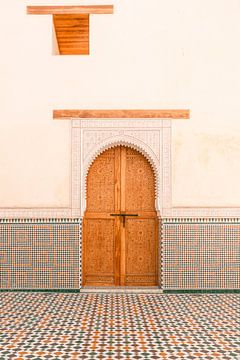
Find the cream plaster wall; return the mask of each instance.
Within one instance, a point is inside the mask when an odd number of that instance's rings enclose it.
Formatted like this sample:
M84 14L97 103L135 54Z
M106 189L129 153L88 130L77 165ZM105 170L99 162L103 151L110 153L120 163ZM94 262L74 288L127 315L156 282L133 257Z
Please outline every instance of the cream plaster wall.
M62 1L56 2L11 0L1 5L0 18L0 40L1 44L0 69L0 207L67 207L69 203L69 184L70 180L69 161L70 156L69 125L66 121L52 121L52 109L67 108L191 108L191 120L173 122L173 206L240 206L240 118L240 50L238 45L240 37L240 0L164 0ZM115 4L115 15L92 15L91 20L91 56L52 56L52 30L51 17L26 15L26 5L45 5L56 4Z

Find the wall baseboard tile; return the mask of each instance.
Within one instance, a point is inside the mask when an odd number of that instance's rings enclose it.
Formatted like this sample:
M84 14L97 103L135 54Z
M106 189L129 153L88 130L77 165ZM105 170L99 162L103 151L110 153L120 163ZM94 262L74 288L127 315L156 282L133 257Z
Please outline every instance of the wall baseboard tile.
M180 290L178 289L174 290L163 290L163 293L166 294L199 294L197 295L206 294L214 294L231 293L236 294L240 293L240 289L209 289L199 289L195 290L191 289L184 289Z
M0 291L6 291L69 291L78 292L81 287L82 255L82 218L69 218L24 218L0 219L0 252L1 256L0 269ZM162 218L161 223L161 249L159 261L159 270L161 277L161 288L165 293L178 292L208 293L219 292L236 292L240 287L239 273L240 269L240 218Z
M32 291L36 289L41 290L79 290L81 282L81 258L80 254L81 242L81 219L41 219L0 219L0 252L1 256L0 269L0 288L4 290L28 290Z
M165 224L178 224L176 223L183 224L194 224L192 223L201 224L199 223L206 224L212 224L216 223L217 224L224 224L222 223L231 224L233 223L240 224L240 217L238 218L218 217L220 218L198 218L192 217L194 218L189 217L185 218L186 217L180 217L178 218L162 218L162 223Z
M26 289L22 288L24 289L0 289L0 292L33 292L50 293L80 293L80 289L61 289Z
M50 223L54 224L71 223L79 223L81 222L81 218L26 218L16 218L10 219L6 218L2 218L1 220L0 218L0 224L33 224L46 223L46 224Z
M179 218L171 219L162 219L162 240L161 244L162 258L162 278L163 290L179 291L182 290L193 290L236 289L240 289L240 279L239 275L240 271L240 218L217 218L207 219L201 218L197 219L193 218Z

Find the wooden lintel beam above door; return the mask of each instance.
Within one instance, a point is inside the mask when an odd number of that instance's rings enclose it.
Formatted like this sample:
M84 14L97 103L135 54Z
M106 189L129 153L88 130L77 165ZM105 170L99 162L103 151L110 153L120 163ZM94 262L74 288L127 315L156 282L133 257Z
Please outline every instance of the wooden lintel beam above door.
M173 110L169 109L170 110L53 110L53 119L57 119L62 120L60 119L70 120L74 118L150 118L173 119L190 119L190 110L178 109Z
M27 14L38 15L45 15L64 14L113 14L113 9L114 9L113 5L91 5L87 6L27 6Z

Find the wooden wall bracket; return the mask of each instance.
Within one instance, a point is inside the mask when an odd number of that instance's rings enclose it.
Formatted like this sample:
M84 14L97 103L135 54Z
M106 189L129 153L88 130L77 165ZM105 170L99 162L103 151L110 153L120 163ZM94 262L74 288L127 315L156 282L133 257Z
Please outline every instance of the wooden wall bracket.
M56 41L58 46L58 51L56 52L60 55L89 55L90 51L89 46L89 36L90 26L89 19L91 14L113 14L113 5L97 5L95 6L27 6L27 14L38 15L52 15Z

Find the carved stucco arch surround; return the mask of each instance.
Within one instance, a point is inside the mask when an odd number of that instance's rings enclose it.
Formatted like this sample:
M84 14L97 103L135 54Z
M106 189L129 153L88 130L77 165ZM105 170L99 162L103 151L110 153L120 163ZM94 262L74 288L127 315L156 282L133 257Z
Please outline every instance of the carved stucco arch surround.
M163 216L171 211L171 120L152 120L138 119L110 121L101 119L102 120L72 120L72 182L71 190L72 194L71 201L72 217L83 217L86 206L86 185L88 172L91 165L96 158L104 151L109 148L121 145L129 146L143 154L150 163L154 171L156 191L155 190L156 206L159 216Z
M84 212L86 207L87 187L87 178L89 170L92 164L99 155L106 150L112 148L119 146L127 146L136 150L140 152L149 162L153 170L155 181L155 202L156 210L160 213L160 207L159 200L160 194L159 165L159 161L156 156L153 152L148 145L141 141L130 136L124 135L126 136L120 135L112 137L108 138L100 144L90 153L84 161L83 172L83 186L82 193L84 201L83 206L83 210Z

